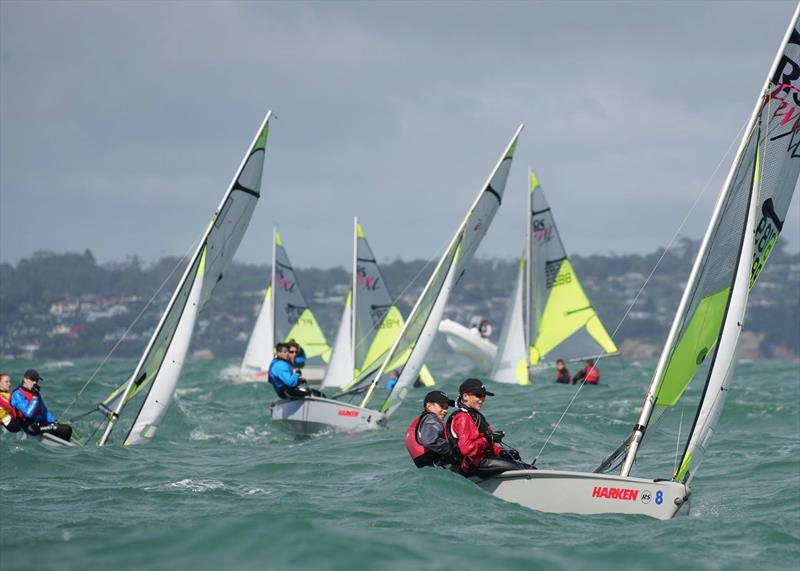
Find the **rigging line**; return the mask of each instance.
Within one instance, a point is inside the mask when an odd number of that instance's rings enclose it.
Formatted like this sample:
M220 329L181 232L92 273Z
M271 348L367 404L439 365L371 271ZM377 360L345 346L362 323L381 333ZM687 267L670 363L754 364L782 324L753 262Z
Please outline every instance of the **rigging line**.
M610 336L613 339L625 321L666 255L672 246L691 215L708 189L711 183L733 147L739 141L749 122L749 117L739 130L712 173L703 186L701 191L689 209L659 258L626 310L619 322ZM561 416L549 434L536 457L539 458L578 395L584 383L581 383ZM607 356L603 352L593 359L596 365Z
M119 346L153 303L156 298L181 265L196 248L199 242L197 239L183 256L177 261L175 265L128 327L93 372L72 400L63 411L60 416L65 416L85 390L93 381ZM205 229L201 236L205 234Z
M677 473L678 462L678 458L680 446L682 427L683 422L684 418L684 413L685 407L681 407L681 417L678 429L674 462L673 474Z

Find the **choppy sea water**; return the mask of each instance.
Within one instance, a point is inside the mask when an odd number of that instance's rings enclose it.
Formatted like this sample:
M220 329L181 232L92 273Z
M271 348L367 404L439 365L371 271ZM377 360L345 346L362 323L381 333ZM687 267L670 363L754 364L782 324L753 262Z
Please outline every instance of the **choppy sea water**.
M55 449L30 441L0 437L0 488L4 502L0 522L0 569L28 569L504 569L800 569L800 365L786 362L739 363L724 414L693 485L691 515L666 522L640 517L541 514L495 498L459 476L436 469L416 470L402 446L405 427L418 410L424 389L415 390L385 430L356 435L328 435L299 441L268 422L268 404L274 397L269 385L233 384L225 373L236 363L210 359L186 364L178 393L154 442L150 446ZM604 387L584 387L538 460L540 468L591 470L626 436L635 420L652 367L615 359L601 363ZM528 459L536 455L576 389L549 382L553 371L545 370L532 388L491 384L497 394L483 408L487 416ZM670 477L679 433L691 427L692 410L674 411L652 434L633 473L643 477ZM59 414L98 363L78 360L73 366L36 364L45 378L42 388L50 409ZM430 362L442 388L453 393L470 369L456 358ZM87 389L88 400L102 398L112 379L123 378L134 362L115 362L106 366L98 382ZM31 362L0 361L0 368L18 376Z

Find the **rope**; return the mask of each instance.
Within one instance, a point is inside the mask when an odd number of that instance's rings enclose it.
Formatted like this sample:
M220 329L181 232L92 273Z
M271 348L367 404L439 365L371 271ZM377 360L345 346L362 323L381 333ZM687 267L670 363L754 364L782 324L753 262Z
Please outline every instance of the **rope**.
M641 295L675 241L691 215L708 189L711 183L735 144L739 141L749 122L749 117L739 130L712 173L703 186L701 191L688 211L657 261L612 333L610 337L614 338L632 310ZM584 383L581 382L563 413L550 432L535 458L534 462L538 460L547 445L580 392ZM607 356L599 353L594 359L596 365Z

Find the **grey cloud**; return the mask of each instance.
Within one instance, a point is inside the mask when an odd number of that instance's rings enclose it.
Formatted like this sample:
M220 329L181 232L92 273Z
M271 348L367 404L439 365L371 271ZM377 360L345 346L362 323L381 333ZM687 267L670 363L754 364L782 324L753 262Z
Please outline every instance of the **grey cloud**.
M239 257L254 262L268 261L272 222L278 222L297 266L348 264L352 215L359 214L379 257L432 257L446 242L518 122L526 122L506 200L480 253L512 257L521 249L526 165L537 168L569 249L577 253L647 251L666 242L746 120L793 9L794 3L491 3L483 4L327 3L0 3L0 259L13 260L39 249L92 250L103 260L135 253L147 259L186 251L205 225L265 110L275 110L262 199ZM685 230L694 237L701 233L729 161L718 172ZM800 245L797 200L784 233L794 250ZM27 214L35 214L38 225L31 229Z

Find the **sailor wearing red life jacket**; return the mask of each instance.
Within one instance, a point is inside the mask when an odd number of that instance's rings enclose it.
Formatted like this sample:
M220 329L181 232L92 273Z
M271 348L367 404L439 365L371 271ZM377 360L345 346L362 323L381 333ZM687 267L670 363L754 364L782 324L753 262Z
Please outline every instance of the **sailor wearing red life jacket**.
M5 373L0 373L0 421L7 431L14 432L18 432L21 428L19 421L19 412L11 405L10 400L11 376Z
M503 431L494 431L486 419L480 411L487 396L493 396L478 379L471 378L464 381L459 388L459 398L456 404L457 408L446 421L446 433L454 456L459 465L459 472L465 476L489 477L508 470L528 469L532 467L521 462L518 452L510 448L504 448L499 445L505 435Z
M405 444L408 452L417 467L434 466L451 468L454 462L448 441L445 434L444 419L450 406L454 406L455 402L442 391L434 390L426 395L423 403L424 409L422 413L412 421L405 432Z
M597 385L600 377L600 371L594 363L594 359L588 359L586 362L586 366L578 372L572 380L572 384L575 384L582 380L584 384L590 384Z

